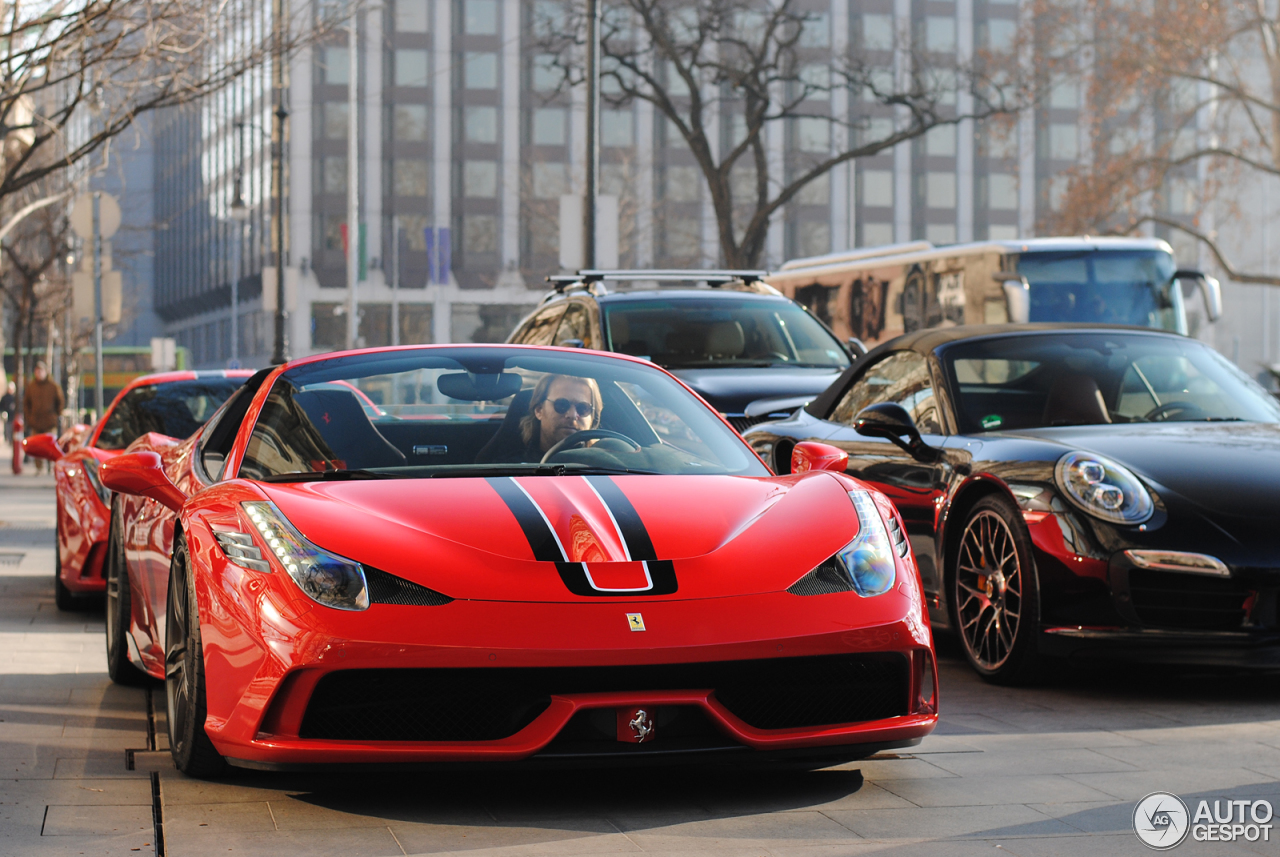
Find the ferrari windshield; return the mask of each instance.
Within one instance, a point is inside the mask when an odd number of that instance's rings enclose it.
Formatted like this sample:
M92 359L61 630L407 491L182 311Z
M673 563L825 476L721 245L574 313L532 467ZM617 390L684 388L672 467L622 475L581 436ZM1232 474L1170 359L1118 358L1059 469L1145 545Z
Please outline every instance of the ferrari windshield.
M845 368L850 361L837 339L802 308L787 299L733 298L721 297L714 299L680 298L631 299L601 303L610 351L645 357L666 368L791 366Z
M99 435L97 447L106 450L119 450L125 448L144 433L151 432L181 439L192 435L243 382L244 378L224 378L217 377L153 384L137 387L125 394L110 413Z
M1194 340L1162 335L1063 332L959 342L942 350L942 361L956 395L958 417L962 433L1056 426L1171 421L1237 421L1280 422L1280 403L1216 351Z
M741 440L716 414L665 373L643 364L608 357L505 347L420 348L342 356L297 366L277 377L254 427L238 475L268 481L337 478L479 476L500 474L635 473L768 475L765 468Z

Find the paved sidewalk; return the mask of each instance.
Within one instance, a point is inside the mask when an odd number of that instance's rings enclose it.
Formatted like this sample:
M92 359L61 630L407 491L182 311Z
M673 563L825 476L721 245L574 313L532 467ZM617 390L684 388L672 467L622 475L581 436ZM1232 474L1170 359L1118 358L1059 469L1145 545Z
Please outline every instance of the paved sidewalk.
M157 771L165 852L170 855L335 855L465 854L475 857L636 853L741 857L820 855L1142 855L1150 853L1130 831L1134 802L1151 791L1170 790L1187 800L1267 798L1280 808L1280 684L1276 679L1138 669L1065 672L1037 688L1013 690L984 686L945 645L941 666L943 717L938 732L912 751L820 772L602 771L551 775L471 772L390 776L308 776L238 772L217 783L188 780L175 772L165 751L163 710L153 718L157 750L148 753L147 691L112 687L105 676L101 611L59 615L52 601L52 494L48 478L0 476L0 793L0 856L155 853L151 771ZM1275 836L1268 843L1185 843L1174 853L1184 855L1280 855ZM127 749L134 749L135 771L126 769ZM152 698L163 709L162 688Z

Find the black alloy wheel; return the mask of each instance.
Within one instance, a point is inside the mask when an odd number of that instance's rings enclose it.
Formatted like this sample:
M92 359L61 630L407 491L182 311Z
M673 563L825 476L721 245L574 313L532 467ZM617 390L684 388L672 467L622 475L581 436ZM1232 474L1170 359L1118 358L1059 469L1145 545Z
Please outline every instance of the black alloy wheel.
M993 495L981 499L971 510L962 531L949 588L951 613L969 664L985 679L998 684L1023 684L1033 677L1037 664L1037 638L1039 608L1039 591L1030 548L1030 541L1015 505L1003 496Z
M149 677L128 660L128 644L131 620L131 594L123 541L123 517L121 507L121 501L118 497L113 503L105 559L105 633L108 673L114 683L129 686L138 686L146 683Z
M211 778L220 775L225 768L225 761L215 748L203 728L207 714L204 669L199 619L189 555L184 535L178 534L175 539L168 586L165 641L165 672L168 730L171 753L176 766L182 773L199 778Z

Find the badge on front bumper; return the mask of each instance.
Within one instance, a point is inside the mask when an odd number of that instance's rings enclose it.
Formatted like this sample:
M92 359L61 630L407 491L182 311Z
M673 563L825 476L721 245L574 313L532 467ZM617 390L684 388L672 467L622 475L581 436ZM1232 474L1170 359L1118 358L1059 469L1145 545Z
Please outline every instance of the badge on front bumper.
M628 613L626 615L629 625L631 631L644 631L646 630L642 614L638 613Z
M616 737L619 742L630 743L642 743L653 740L655 727L654 713L651 709L640 707L616 709L617 717L617 728Z

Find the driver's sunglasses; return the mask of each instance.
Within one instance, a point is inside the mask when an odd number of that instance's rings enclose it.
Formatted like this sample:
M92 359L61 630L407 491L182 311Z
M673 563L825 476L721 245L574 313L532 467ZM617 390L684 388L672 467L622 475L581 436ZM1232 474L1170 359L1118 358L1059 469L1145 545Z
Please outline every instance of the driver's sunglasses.
M574 402L566 398L559 398L551 402L557 414L563 415L567 413L571 407L575 409L578 416L584 418L592 415L595 409L592 403L580 401Z

